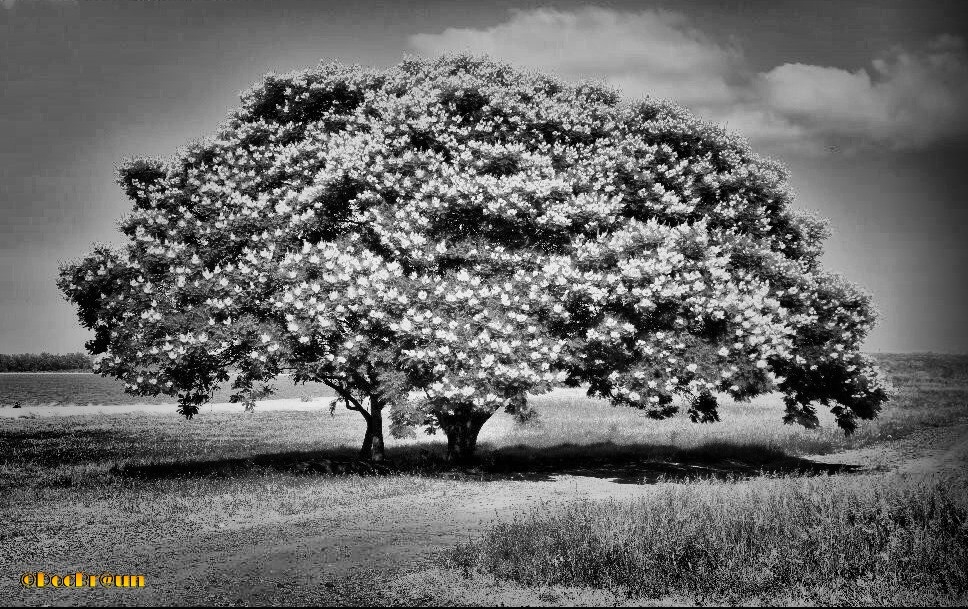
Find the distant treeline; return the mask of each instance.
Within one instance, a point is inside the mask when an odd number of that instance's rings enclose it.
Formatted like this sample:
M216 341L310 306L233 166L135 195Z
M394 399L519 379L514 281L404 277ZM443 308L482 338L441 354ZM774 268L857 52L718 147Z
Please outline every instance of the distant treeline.
M40 354L0 354L0 372L49 372L75 370L81 370L92 371L92 358L88 355L83 353L53 354L44 352Z

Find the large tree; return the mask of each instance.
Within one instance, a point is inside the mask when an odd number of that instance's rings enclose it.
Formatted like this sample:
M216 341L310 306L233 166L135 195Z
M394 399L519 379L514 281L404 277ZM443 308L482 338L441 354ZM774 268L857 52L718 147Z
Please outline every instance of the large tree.
M382 458L384 409L389 405L398 421L443 429L453 458L470 458L481 426L498 408L525 414L526 397L565 383L661 418L675 413L674 395L688 396L693 421L717 421L716 393L742 399L771 390L783 392L787 421L816 426L815 404L828 405L845 431L876 414L887 396L880 374L859 351L874 316L867 295L819 268L824 223L794 210L784 168L751 152L746 141L667 102L650 99L627 100L600 84L570 84L481 58L454 56L434 61L411 59L384 71L332 64L284 75L270 75L246 94L213 138L187 146L168 161L134 159L119 166L120 184L135 207L120 225L128 240L121 251L99 246L85 259L62 267L59 285L95 336L88 344L102 373L124 379L132 393L178 395L182 413L190 417L232 370L239 399L250 399L258 385L288 370L296 381L322 381L367 422L363 456Z

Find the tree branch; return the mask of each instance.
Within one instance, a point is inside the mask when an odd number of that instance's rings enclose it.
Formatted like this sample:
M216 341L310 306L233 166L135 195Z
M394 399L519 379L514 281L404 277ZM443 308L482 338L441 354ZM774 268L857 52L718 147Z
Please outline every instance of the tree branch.
M369 423L370 414L356 398L355 399L346 387L324 380L322 382L337 392L338 395L344 399L346 408L350 410L359 412Z

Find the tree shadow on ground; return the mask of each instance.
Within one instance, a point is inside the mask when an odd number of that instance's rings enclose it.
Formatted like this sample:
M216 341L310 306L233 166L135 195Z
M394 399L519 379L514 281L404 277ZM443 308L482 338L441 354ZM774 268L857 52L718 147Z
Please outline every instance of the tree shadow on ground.
M481 469L486 477L498 476L510 480L544 481L562 475L581 476L608 479L621 484L641 484L702 478L726 479L749 478L764 475L814 475L855 472L860 468L854 465L820 463L788 454L776 448L767 446L716 441L688 448L671 445L617 444L606 442L584 445L562 444L538 449L522 445L485 452Z
M64 461L65 455L74 452L83 452L85 458L94 461L116 458L118 433L108 430L100 430L41 428L27 431L23 430L0 430L0 462L12 462L16 458L20 459L27 454L31 462L49 465Z
M580 476L608 479L621 484L641 484L702 478L726 479L749 478L764 475L813 475L856 472L859 466L821 463L787 454L773 447L717 441L690 448L669 445L597 443L584 445L566 444L539 447L524 445L501 447L482 446L476 462L470 466L457 467L447 462L440 444L427 442L394 447L391 460L376 465L358 460L358 448L336 447L322 450L259 454L246 457L191 461L161 461L146 463L127 463L114 468L111 473L121 477L145 480L179 477L225 477L274 472L307 475L382 475L405 474L459 480L549 481L560 475Z

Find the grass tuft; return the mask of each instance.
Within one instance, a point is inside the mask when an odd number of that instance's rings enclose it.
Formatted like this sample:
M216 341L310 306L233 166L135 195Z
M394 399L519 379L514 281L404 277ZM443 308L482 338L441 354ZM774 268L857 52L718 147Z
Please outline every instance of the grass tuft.
M939 603L968 594L968 509L962 500L965 483L937 477L916 479L901 477L823 477L805 478L769 478L726 485L712 481L658 485L649 497L632 503L577 501L555 511L540 507L525 517L494 526L478 540L463 545L444 555L442 566L467 573L487 574L529 586L563 585L610 590L637 597L654 598L687 595L701 602L748 602L754 598L774 604L778 598L825 604Z

